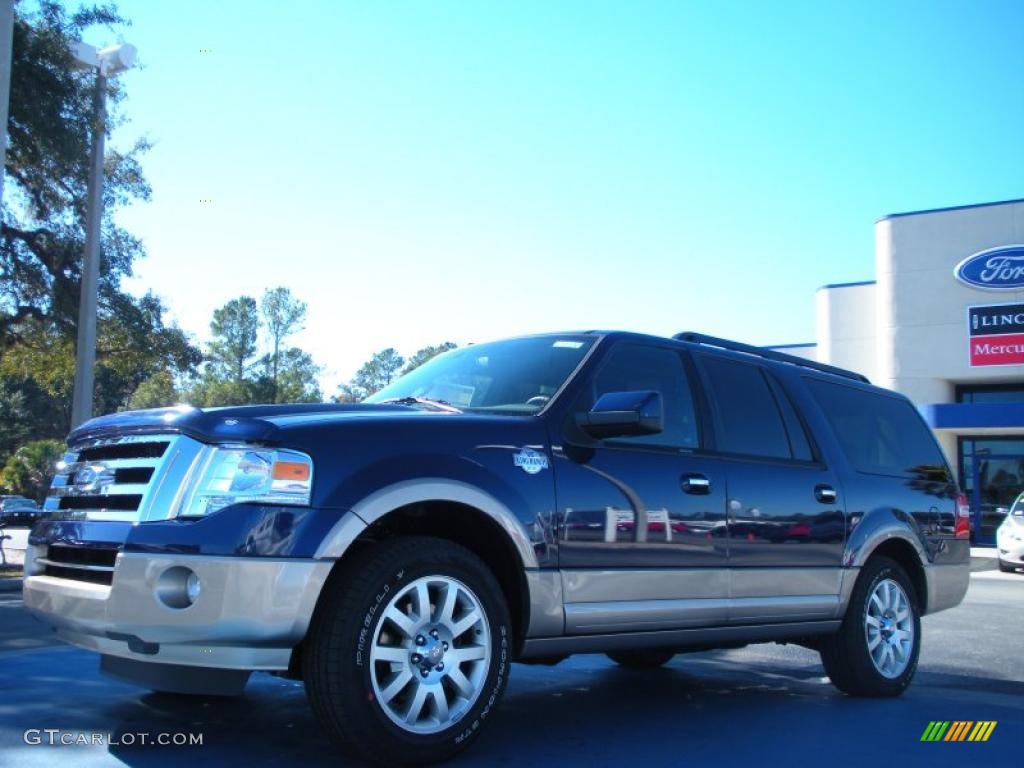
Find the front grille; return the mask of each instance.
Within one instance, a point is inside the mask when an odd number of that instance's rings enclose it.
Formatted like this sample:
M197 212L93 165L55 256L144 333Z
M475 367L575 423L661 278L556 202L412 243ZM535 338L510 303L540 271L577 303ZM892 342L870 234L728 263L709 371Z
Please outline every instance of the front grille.
M45 507L57 519L72 519L138 521L142 516L147 495L160 475L160 470L174 454L174 446L180 436L166 435L130 436L89 441L72 447L58 466Z
M45 557L37 557L35 563L43 567L43 574L54 577L101 584L108 586L112 584L115 563L118 552L118 547L75 546L65 545L50 545L47 549Z

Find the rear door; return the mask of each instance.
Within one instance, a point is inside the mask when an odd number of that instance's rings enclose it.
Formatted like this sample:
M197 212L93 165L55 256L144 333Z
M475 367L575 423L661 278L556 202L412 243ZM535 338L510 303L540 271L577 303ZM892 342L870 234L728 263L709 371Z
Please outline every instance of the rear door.
M731 623L768 622L833 618L837 610L840 587L840 569L845 536L845 512L836 469L826 465L790 393L771 368L756 361L703 352L696 355L712 405L716 443L726 472L729 557L731 584Z

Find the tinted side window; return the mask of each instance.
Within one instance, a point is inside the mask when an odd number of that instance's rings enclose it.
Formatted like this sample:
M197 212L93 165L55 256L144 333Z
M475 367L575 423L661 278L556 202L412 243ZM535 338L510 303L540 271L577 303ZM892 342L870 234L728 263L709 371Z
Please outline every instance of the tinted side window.
M611 392L656 390L662 394L664 413L664 431L659 434L643 436L615 438L612 443L651 445L684 448L697 448L699 440L693 397L680 354L670 349L632 344L622 344L613 350L592 381L590 387L577 404L576 412L589 410L599 396Z
M944 458L923 420L911 404L900 398L887 396L815 379L807 379L807 385L824 412L848 460L856 470L867 473L904 476L909 475L948 476Z
M714 357L703 357L703 362L713 397L717 403L719 450L730 453L789 459L793 457L790 444L777 402L760 368L756 365Z
M805 429L789 397L778 382L770 374L766 374L773 393L780 408L789 438L793 458L804 461L814 461L814 455Z

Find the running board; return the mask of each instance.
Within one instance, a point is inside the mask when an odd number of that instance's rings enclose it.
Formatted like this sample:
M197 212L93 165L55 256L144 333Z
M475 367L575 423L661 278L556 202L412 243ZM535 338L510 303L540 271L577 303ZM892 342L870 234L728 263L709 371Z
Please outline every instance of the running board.
M676 648L681 651L695 647L711 648L739 643L758 643L835 633L841 625L841 620L820 621L668 630L642 632L526 639L520 657L525 658L587 653L600 653L617 650L655 647Z

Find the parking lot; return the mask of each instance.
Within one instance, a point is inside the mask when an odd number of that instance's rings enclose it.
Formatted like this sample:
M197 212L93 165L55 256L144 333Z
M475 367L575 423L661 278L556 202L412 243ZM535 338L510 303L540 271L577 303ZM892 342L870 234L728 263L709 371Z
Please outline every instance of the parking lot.
M904 697L892 700L857 700L840 695L825 679L816 654L800 647L769 645L678 656L664 669L651 672L621 671L602 656L578 656L552 668L516 665L500 715L458 765L752 765L860 765L880 762L940 765L1019 764L1024 720L1024 574L974 573L966 602L951 611L924 618L924 645L916 680ZM153 694L99 676L95 655L59 644L26 613L16 591L0 594L0 764L26 766L197 765L269 766L283 764L336 766L346 764L319 730L306 703L301 684L255 674L243 698L199 699ZM67 732L102 733L124 743L130 734L202 734L202 746L57 746L25 744L25 730L49 728ZM998 721L986 743L921 743L921 735L931 720Z

